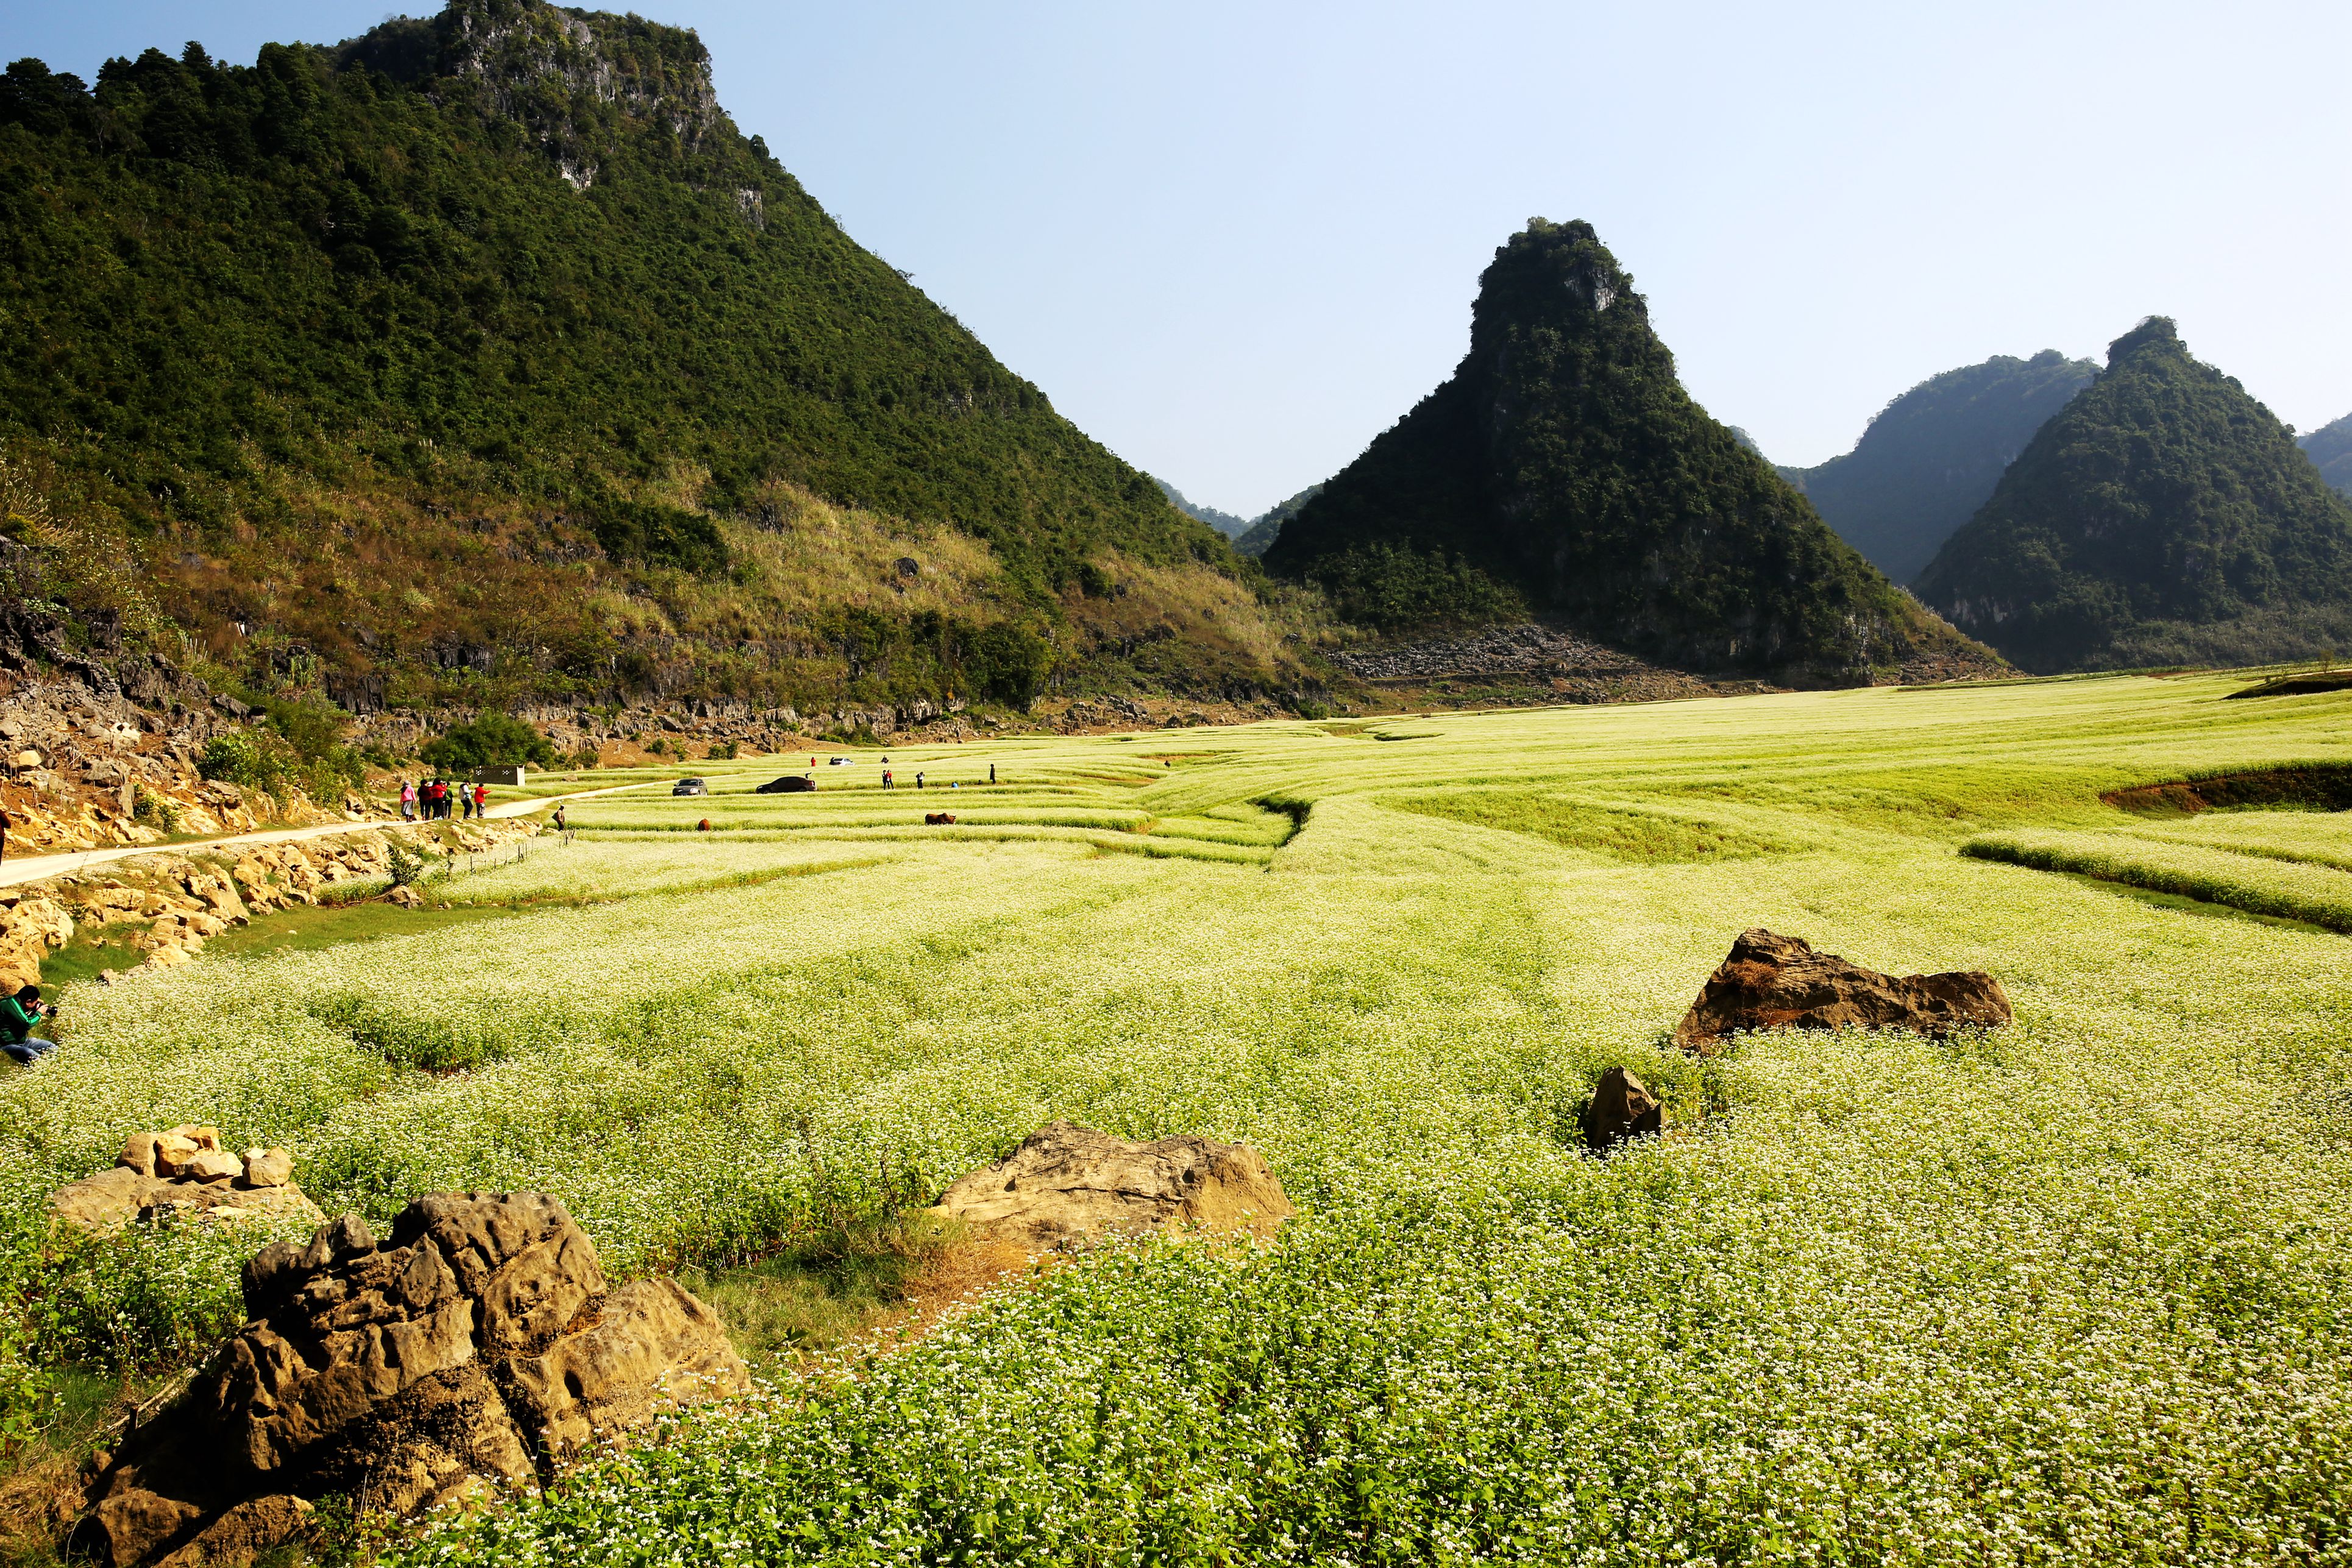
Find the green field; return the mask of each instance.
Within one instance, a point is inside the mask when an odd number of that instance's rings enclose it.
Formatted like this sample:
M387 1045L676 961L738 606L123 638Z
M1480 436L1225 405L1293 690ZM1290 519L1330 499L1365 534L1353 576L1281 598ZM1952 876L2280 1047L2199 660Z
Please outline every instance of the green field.
M2299 1563L2352 1562L2352 955L2346 936L2205 894L2291 874L2306 920L2352 873L2345 817L2274 810L2144 821L2101 803L2101 791L2207 772L2352 758L2352 693L2231 703L2221 676L1868 691L893 750L890 792L870 751L809 797L749 794L779 761L706 764L713 797L618 794L575 804L576 840L431 890L501 914L426 931L215 958L134 984L71 993L67 1049L0 1086L11 1241L5 1282L26 1307L6 1374L21 1411L69 1366L144 1374L193 1357L236 1316L235 1253L183 1235L43 1255L38 1195L108 1162L131 1129L216 1121L232 1144L284 1143L320 1203L383 1217L434 1188L540 1186L563 1197L620 1271L689 1267L702 1279L902 1214L1055 1115L1137 1137L1197 1132L1260 1147L1303 1211L1266 1252L1166 1243L1116 1247L1010 1285L911 1347L778 1363L761 1398L687 1416L538 1501L487 1510L394 1546L394 1560L439 1563ZM1756 925L1896 972L1982 967L2003 980L2018 1021L1984 1038L1759 1036L1701 1065L1665 1037L1738 931ZM1600 1161L1574 1135L1594 1080L1622 1063L1664 1092L1668 1134ZM1962 847L1998 841L2101 849L2108 861L2012 864ZM2129 863L2203 872L2202 883L2133 878Z

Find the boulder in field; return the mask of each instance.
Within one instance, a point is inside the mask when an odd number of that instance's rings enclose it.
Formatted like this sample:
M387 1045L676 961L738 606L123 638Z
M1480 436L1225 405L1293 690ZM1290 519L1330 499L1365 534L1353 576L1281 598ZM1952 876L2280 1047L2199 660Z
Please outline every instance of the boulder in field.
M185 1124L164 1133L138 1132L127 1138L115 1166L70 1184L52 1194L47 1203L52 1219L63 1225L98 1234L111 1234L134 1222L184 1221L231 1223L257 1218L289 1218L321 1224L325 1217L292 1180L293 1158L283 1149L252 1149L243 1158L221 1148L216 1128Z
M1582 1118L1580 1129L1590 1151L1604 1154L1633 1137L1659 1133L1663 1124L1663 1105L1633 1073L1622 1067L1611 1068L1601 1076Z
M1727 1039L1739 1032L1776 1029L1902 1029L1939 1040L1962 1028L2000 1026L2011 1021L2011 1009L1999 980L1979 970L1895 977L1864 968L1835 955L1816 952L1805 940L1756 928L1742 933L1675 1030L1675 1042L1697 1055L1712 1055Z
M949 1187L933 1213L965 1221L989 1237L1041 1247L1067 1246L1109 1235L1164 1228L1240 1229L1268 1236L1296 1210L1261 1156L1245 1145L1186 1135L1138 1144L1057 1120L1032 1134L1009 1158L967 1176Z
M558 1200L541 1194L446 1194L411 1203L382 1242L355 1214L320 1228L307 1247L276 1241L247 1262L242 1281L250 1320L198 1375L178 1403L132 1433L90 1485L68 1549L119 1566L207 1559L247 1561L299 1533L312 1498L347 1492L363 1512L405 1515L486 1487L535 1492L561 1459L647 1420L663 1406L742 1391L749 1380L715 1313L671 1281L645 1280L611 1289L591 1242Z

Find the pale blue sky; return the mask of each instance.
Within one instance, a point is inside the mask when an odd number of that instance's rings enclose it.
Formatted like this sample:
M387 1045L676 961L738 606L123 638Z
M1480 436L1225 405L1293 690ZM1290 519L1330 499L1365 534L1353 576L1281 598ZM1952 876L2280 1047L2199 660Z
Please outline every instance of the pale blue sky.
M2352 410L2352 4L1590 5L1489 4L769 4L748 0L636 0L656 19L696 27L713 52L721 99L865 245L903 269L1106 444L1209 504L1249 515L1335 470L1447 374L1464 348L1477 271L1529 214L1591 220L1642 288L1694 394L1783 462L1813 463L1845 449L1885 401L1931 373L1999 352L2091 354L2150 311L2175 315L2191 348L2306 430ZM195 39L239 64L272 37L332 42L380 21L384 0L143 0L37 7L14 0L0 21L0 56L36 55L88 77L107 56Z

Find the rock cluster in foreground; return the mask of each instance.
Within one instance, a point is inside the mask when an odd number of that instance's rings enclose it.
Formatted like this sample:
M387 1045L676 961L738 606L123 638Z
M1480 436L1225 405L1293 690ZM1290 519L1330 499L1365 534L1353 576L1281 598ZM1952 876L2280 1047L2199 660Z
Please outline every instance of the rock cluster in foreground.
M1835 1030L1847 1028L1901 1029L1940 1040L1959 1028L2000 1026L2011 1020L2011 1006L1997 978L1979 971L1895 977L1860 967L1833 954L1817 953L1806 941L1757 928L1743 932L1675 1031L1677 1044L1701 1056L1713 1054L1726 1040L1739 1032L1783 1028Z
M348 1492L361 1511L405 1515L486 1487L534 1491L563 1459L651 1418L666 1402L704 1399L745 1389L749 1377L713 1312L670 1280L641 1280L609 1290L592 1242L556 1199L541 1194L428 1195L404 1210L381 1245L356 1214L320 1228L307 1247L274 1242L247 1263L242 1282L249 1321L196 1377L181 1401L130 1436L93 1482L68 1550L115 1565L244 1562L298 1535L316 1497Z
M115 1166L60 1188L47 1200L52 1218L62 1224L98 1234L110 1234L136 1222L190 1220L213 1223L290 1218L323 1222L324 1216L292 1180L294 1159L281 1148L249 1148L240 1155L223 1148L216 1128L185 1124L163 1133L136 1133L130 1137Z
M963 1177L949 1187L934 1212L967 1223L986 1236L1043 1248L1067 1246L1113 1234L1188 1227L1270 1235L1296 1210L1261 1156L1245 1145L1223 1144L1192 1135L1137 1144L1058 1120L1032 1134L1010 1157Z

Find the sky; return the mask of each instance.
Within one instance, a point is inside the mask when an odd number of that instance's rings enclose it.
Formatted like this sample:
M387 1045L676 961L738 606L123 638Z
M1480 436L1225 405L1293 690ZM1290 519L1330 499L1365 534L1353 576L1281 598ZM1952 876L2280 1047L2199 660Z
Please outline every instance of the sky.
M695 27L711 50L720 99L865 246L902 269L1095 438L1205 504L1248 517L1336 471L1448 374L1465 349L1478 272L1530 215L1591 221L1637 283L1692 394L1782 464L1812 465L1847 449L1886 401L1943 369L2050 347L2093 359L2145 314L2173 315L2189 346L2305 431L2352 412L2352 5L2239 3L1736 5L1533 3L916 3L633 0L654 19ZM89 78L105 57L194 40L239 64L271 39L334 42L389 15L382 0L103 0L37 8L20 0L0 14L0 57L35 56Z

